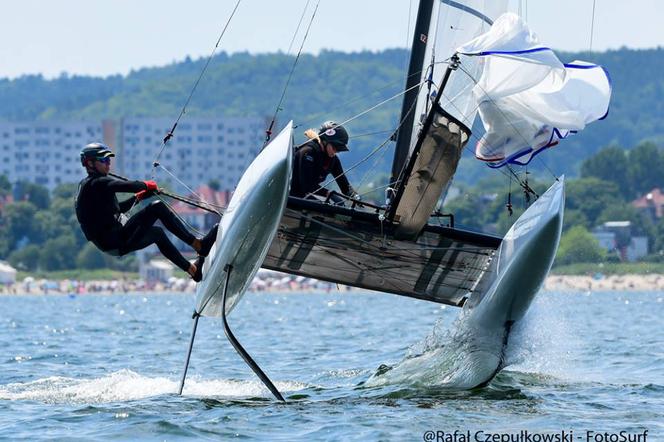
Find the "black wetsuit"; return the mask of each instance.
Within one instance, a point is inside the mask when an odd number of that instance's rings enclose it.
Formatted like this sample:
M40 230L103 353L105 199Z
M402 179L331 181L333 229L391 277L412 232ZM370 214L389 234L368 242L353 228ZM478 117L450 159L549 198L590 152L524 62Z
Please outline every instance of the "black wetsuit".
M144 181L124 181L97 173L93 173L80 182L76 202L76 215L85 237L103 251L115 255L121 256L133 251L142 249L154 243L165 257L186 272L190 265L168 238L162 228L153 225L158 219L171 232L187 244L191 244L195 238L169 208L160 201L154 202L134 215L123 225L120 221L120 214L126 212L133 207L136 202L135 195L119 203L115 193L122 192L133 193L148 189Z
M331 159L315 139L310 141L300 146L294 154L292 180L290 192L293 196L303 198L312 193L323 196L327 196L328 190L319 187L325 180L328 174L332 174L336 181L340 189L345 195L350 196L354 193L353 189L345 175L340 161L336 155Z

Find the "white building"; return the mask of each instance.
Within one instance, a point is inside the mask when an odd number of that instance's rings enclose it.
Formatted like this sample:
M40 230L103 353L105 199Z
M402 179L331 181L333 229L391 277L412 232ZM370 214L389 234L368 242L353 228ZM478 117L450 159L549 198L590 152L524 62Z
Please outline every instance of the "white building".
M0 261L0 284L11 284L15 283L16 279L17 270L12 267L6 262Z
M79 156L81 148L92 140L102 139L102 122L82 121L80 122L58 122L0 123L0 175L6 175L12 183L19 181L27 181L39 184L51 189L61 183L76 182L82 178Z
M170 140L160 156L159 163L189 187L195 188L212 180L218 181L222 190L232 190L238 182L245 169L262 148L266 123L265 118L189 118L180 122L175 131L175 136ZM173 120L164 118L127 118L120 122L115 145L117 156L116 167L121 174L140 179L150 177L153 164L163 145L163 139L173 126ZM170 174L158 167L157 181L179 192L187 191Z
M159 259L153 259L140 264L139 272L141 279L147 282L166 282L173 276L173 272L175 268L173 264L165 260Z
M79 152L85 144L95 141L102 141L112 147L116 154L112 168L115 172L136 179L146 179L151 177L152 165L162 146L163 139L172 128L173 120L166 118L127 118L122 120L63 122L0 123L0 175L6 175L12 183L23 180L43 185L51 190L59 184L79 182L85 175L80 165ZM232 190L248 165L261 149L263 144L266 119L261 117L197 118L186 117L178 125L172 138L160 156L159 162L188 186L194 188L213 180L218 181L222 190ZM186 191L171 175L158 168L157 181L162 185L166 185L177 192Z
M609 254L617 253L622 261L634 262L648 254L648 238L644 236L631 236L631 222L627 221L611 221L603 224L595 229L592 233L594 237L598 240L600 247L604 248Z

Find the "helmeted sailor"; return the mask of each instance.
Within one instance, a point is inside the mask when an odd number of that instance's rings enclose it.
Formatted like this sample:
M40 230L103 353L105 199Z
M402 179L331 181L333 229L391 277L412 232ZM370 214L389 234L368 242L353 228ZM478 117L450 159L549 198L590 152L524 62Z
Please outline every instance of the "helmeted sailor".
M85 146L80 153L81 164L86 169L88 176L80 182L76 199L76 215L85 237L103 252L116 256L122 256L133 251L142 249L152 244L156 244L162 254L177 266L186 272L197 282L202 279L202 265L216 238L218 225L214 226L207 235L199 239L189 232L181 220L162 201L155 201L129 218L125 215L137 202L159 191L156 181L125 181L109 176L111 158L115 156L107 145L100 143L92 143ZM199 254L194 264L187 261L172 243L162 228L154 225L156 221L160 221L166 229L191 247ZM133 197L121 202L115 197L118 192L136 193Z
M336 203L342 203L341 197L332 193L321 185L329 174L333 176L342 193L351 198L358 198L357 194L350 184L345 174L341 163L336 154L340 152L348 151L349 136L347 130L342 126L332 121L328 121L322 124L318 132L313 129L309 129L305 133L309 140L297 148L294 156L292 180L290 194L296 197L304 198L314 195L329 197Z

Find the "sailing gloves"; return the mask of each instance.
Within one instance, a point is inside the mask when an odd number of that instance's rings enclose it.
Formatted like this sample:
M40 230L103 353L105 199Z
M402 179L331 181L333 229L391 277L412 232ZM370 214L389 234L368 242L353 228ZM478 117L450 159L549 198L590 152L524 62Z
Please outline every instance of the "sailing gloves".
M156 182L152 180L147 180L149 181L143 181L147 188L148 189L140 191L134 194L138 202L150 196L155 192L158 192L159 188Z
M146 184L147 190L147 191L151 191L155 192L158 191L158 186L156 182L152 180L147 180L149 181L144 181L145 186Z

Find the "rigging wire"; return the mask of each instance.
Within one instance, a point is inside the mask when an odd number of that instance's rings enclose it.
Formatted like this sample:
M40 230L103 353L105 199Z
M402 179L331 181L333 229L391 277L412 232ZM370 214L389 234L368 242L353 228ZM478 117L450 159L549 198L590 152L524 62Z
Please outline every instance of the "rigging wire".
M291 53L292 47L298 34L303 20L311 0L307 0L302 13L298 22L298 24L292 38L287 51L286 54L288 55Z
M163 140L162 145L158 153L154 158L152 170L152 179L155 179L155 172L161 156L166 147L169 140L174 136L174 132L182 116L186 113L186 109L190 102L195 92L211 61L216 52L223 37L242 0L237 0L236 4L224 26L213 49L207 59L205 64L193 86L188 97L185 102L174 124Z
M402 78L389 83L377 89L375 89L368 93L357 96L351 99L336 106L314 114L312 117L297 123L294 127L295 128L310 124L312 122L320 119L320 115L321 116L325 115L337 110L347 108L351 104L371 96L377 93L390 88L396 85L403 85ZM420 70L421 71L415 72L407 77L408 78L417 75L419 75L424 71Z
M289 86L296 67L300 58L303 48L308 36L316 15L321 0L319 0L316 4L301 44L292 66L285 85L269 126L266 132L265 142L263 148L265 147L271 138L272 130L276 121L277 116L280 110L282 110L282 105L286 95L287 90ZM303 13L304 15L309 4L308 0ZM298 32L297 29L292 40L294 40ZM300 25L298 23L298 31Z
M404 117L395 130L391 132L391 135L383 141L380 145L375 148L368 154L343 172L343 173L330 179L326 182L322 184L310 194L313 194L322 189L333 181L334 181L339 177L347 174L365 162L388 144L393 138L393 133L400 129L405 122L406 116ZM399 93L354 116L353 116L339 124L343 125L360 117L374 110L380 106L388 102L405 94L412 89L422 86L423 82L420 83ZM414 104L408 112L409 114L414 108ZM371 169L364 174L367 175Z
M171 171L161 164L158 164L158 167L162 168L164 171L172 177L180 184L185 188L193 195L197 197L200 201L205 202L203 197L201 196L192 189L185 183L181 180L173 173Z
M589 53L592 53L593 42L594 30L595 18L596 0L593 0L592 16L591 23L590 41L589 44Z
M384 100L373 106L339 123L339 125L345 125L350 122L355 120L360 117L368 113L373 111L379 107L405 94L411 90L421 87L425 82L425 81L417 84Z

